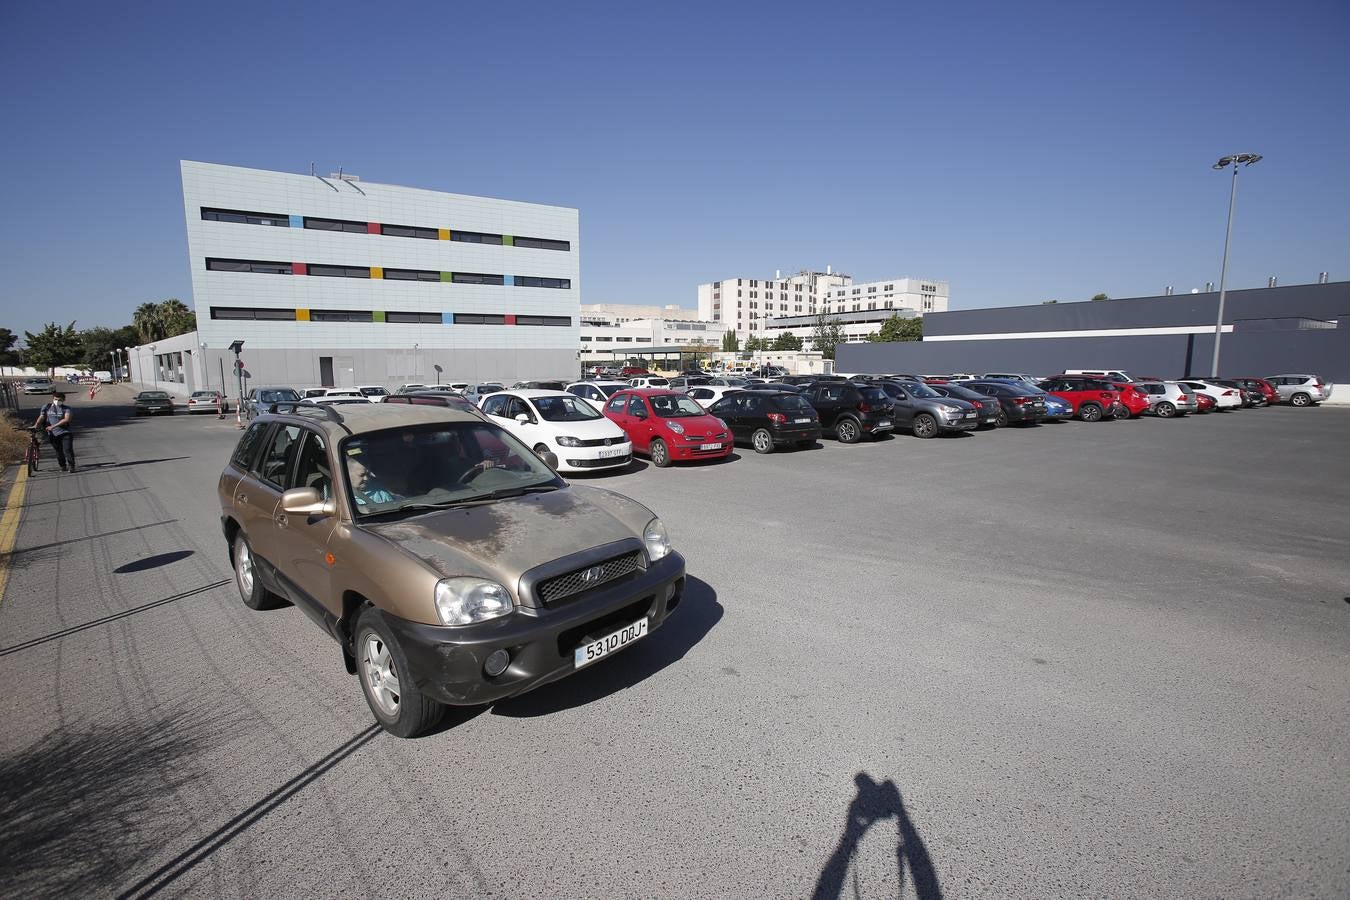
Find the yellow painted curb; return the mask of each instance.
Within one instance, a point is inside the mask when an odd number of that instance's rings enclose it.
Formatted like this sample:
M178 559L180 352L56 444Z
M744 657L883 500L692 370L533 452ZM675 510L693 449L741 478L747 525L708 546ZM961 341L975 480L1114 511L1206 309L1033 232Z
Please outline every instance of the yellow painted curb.
M27 465L24 465L18 469L14 485L10 492L7 503L0 521L0 602L3 602L9 574L9 558L17 538L28 477Z

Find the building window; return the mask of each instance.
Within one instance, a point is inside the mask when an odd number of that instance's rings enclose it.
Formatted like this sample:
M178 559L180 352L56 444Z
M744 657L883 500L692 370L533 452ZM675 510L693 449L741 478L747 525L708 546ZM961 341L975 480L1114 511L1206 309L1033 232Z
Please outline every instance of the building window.
M454 230L451 229L451 241L499 245L503 243L502 235Z
M206 260L206 268L211 271L240 272L247 272L269 274L292 274L292 264L288 262L245 260L210 258Z
M500 314L467 314L457 313L453 315L454 324L502 325L506 324L505 316Z
M616 337L615 340L617 342L633 342L633 337Z
M569 327L573 324L571 317L565 316L551 316L517 315L515 323L519 326L542 326Z
M381 230L382 235L434 240L438 240L438 228L428 228L383 224Z
M894 290L894 285L892 284L888 284L886 285L885 286L885 290L889 292Z
M369 227L367 222L361 222L310 217L303 217L303 227L307 229L365 234L369 234Z
M310 276L332 277L365 278L370 278L370 269L365 267L337 266L309 264L306 269Z
M603 337L596 337L595 340L597 342L612 342L613 339L611 337L607 337L601 336Z
M583 342L589 342L593 339L589 336L581 336L580 340Z
M441 313L422 312L385 312L385 319L386 323L401 324L442 324L442 317Z
M206 208L201 208L201 216L202 220L283 227L289 227L289 216L266 213Z
M294 321L296 317L295 309L256 308L219 307L210 307L210 317L214 320L269 320Z
M570 279L527 276L514 276L513 281L514 286L564 289L570 289Z
M433 282L440 282L441 275L439 271L427 270L410 270L385 268L384 273L385 280L403 280Z
M570 251L570 242L566 241L523 237L518 236L513 239L514 246L519 247L560 251Z
M468 273L454 272L452 278L452 283L473 284L500 285L504 284L504 277L499 274Z
M314 322L373 322L373 316L372 311L329 310L310 310L310 320Z

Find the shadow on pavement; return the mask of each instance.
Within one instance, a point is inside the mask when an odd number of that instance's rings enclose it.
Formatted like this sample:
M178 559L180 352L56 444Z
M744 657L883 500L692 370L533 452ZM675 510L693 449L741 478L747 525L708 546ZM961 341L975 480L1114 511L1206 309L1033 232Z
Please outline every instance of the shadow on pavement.
M133 466L150 464L187 459L192 458L188 456L175 457L138 460L133 460L121 462L113 462L95 463L87 465L80 465L78 471L84 471L97 469L100 470L114 468L123 468Z
M184 559L193 555L195 551L189 550L180 550L150 556L124 564L112 570L116 574L121 574L145 571L151 569L160 567Z
M174 519L159 521L91 535L75 537L64 540L35 545L14 550L11 554L11 563L15 557L20 559L23 555L83 541L95 540L148 528L176 523L179 519Z
M915 894L920 900L940 900L942 893L937 876L926 847L907 813L898 788L890 779L880 783L861 771L854 777L857 793L847 810L844 830L837 846L819 877L813 895L814 900L835 900L844 896L847 881L849 897L896 896L903 894L907 870L912 881ZM888 859L886 866L894 865L894 872L884 872L884 885L867 883L871 880L860 873L859 845L866 833L875 826L894 819L896 844L893 859ZM890 884L891 876L898 880Z
M136 487L127 489L94 494L83 495L29 503L25 502L24 509L41 506L63 503L75 502L122 494L145 491L147 487Z
M513 717L541 716L590 703L633 686L678 661L708 634L723 616L723 610L712 587L698 578L687 577L682 601L656 632L610 659L605 660L563 679L520 696L499 702L492 707L492 714Z

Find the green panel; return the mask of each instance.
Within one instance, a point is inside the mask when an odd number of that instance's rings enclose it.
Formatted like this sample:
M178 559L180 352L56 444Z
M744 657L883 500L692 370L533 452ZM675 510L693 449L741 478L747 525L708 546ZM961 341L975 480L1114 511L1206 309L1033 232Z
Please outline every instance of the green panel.
M513 246L514 237L510 235L502 235L502 242L504 246Z
M386 315L385 311L373 311L372 316L374 322L386 322Z
M440 274L440 281L447 283L452 281L452 272L441 271Z

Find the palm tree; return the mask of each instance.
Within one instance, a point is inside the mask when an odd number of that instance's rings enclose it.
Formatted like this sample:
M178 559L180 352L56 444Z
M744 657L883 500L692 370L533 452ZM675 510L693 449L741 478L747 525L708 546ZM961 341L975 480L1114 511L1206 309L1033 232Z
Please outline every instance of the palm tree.
M195 314L184 304L176 298L170 298L158 303L158 319L163 337L171 337L192 331L196 326Z
M160 318L160 305L152 302L147 302L139 305L134 312L132 324L136 331L141 344L148 344L164 337L162 324Z

